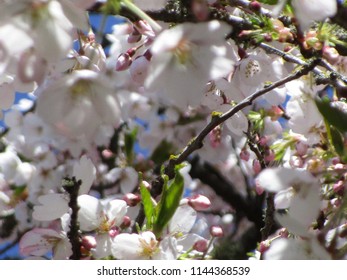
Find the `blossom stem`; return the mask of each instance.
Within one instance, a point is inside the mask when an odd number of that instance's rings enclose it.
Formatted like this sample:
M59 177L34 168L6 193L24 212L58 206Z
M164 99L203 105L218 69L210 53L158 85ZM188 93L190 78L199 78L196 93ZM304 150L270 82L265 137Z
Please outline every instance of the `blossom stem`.
M306 64L299 70L294 73L263 88L255 92L243 100L233 107L228 111L222 114L215 114L205 128L192 140L190 142L178 156L171 157L165 171L169 178L173 178L174 174L174 167L179 164L186 160L193 152L201 148L203 145L204 138L215 128L230 118L243 109L253 104L256 99L264 95L274 89L308 74L311 71L319 64L320 60L318 59Z
M68 205L72 211L70 219L70 229L67 235L70 241L72 248L72 254L69 259L79 260L81 257L81 244L82 246L80 235L80 231L78 219L78 214L79 208L77 200L78 196L79 189L82 183L81 179L78 182L74 176L72 179L65 178L63 182L63 188L70 194L70 199Z
M146 21L153 29L156 33L159 33L162 29L162 27L155 21L138 7L128 0L123 0L122 3L125 7L140 18Z

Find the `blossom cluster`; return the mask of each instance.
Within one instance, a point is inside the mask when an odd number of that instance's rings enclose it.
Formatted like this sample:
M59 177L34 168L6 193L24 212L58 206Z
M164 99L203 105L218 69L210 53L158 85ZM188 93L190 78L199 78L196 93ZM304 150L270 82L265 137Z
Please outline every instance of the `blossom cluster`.
M347 159L347 105L345 101L346 77L346 27L339 20L339 10L347 9L345 3L332 0L275 1L273 6L264 1L172 0L167 1L91 0L5 0L0 3L0 109L4 125L0 140L0 241L9 244L19 243L21 257L45 259L163 259L167 260L244 258L271 259L343 259L347 257L346 183ZM92 14L100 15L101 24L93 27ZM118 19L110 31L105 31L106 21ZM26 97L15 104L15 93L26 93Z

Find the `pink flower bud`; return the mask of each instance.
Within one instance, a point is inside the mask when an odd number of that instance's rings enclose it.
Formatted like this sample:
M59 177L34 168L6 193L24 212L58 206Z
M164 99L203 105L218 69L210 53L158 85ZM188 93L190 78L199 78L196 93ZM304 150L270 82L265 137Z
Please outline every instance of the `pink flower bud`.
M141 20L136 23L136 27L140 34L150 37L154 37L155 35L155 34L151 26L145 21L143 20Z
M255 189L255 190L258 195L262 195L264 191L264 190L257 182L256 180Z
M345 183L341 180L337 182L333 185L333 188L334 192L340 195L343 195L345 187L344 184Z
M104 149L101 154L102 154L102 157L106 159L109 159L114 155L112 151L108 149Z
M262 254L269 249L270 245L270 241L266 240L261 242L260 243L258 247L259 252Z
M205 21L208 19L209 15L209 9L206 0L193 0L191 5L193 14L197 20L198 21Z
M193 246L193 249L199 252L206 252L206 251L208 248L208 240L204 239L203 239L196 241Z
M260 11L261 9L261 4L257 1L252 1L251 3L250 1L249 8L253 11Z
M261 165L259 161L260 160L255 159L253 162L253 172L254 170L255 174L259 174L261 170L262 170Z
M250 154L248 150L246 149L242 149L240 153L240 159L245 161L247 162L249 160L250 156Z
M202 211L208 209L211 205L211 203L209 199L205 196L198 194L188 199L188 205L192 207L194 210L198 211Z
M267 163L273 162L275 158L275 154L272 150L268 149L267 151L266 149L265 156L264 158Z
M82 245L85 249L90 250L94 248L96 248L97 244L94 236L86 235L88 236L83 236L82 239Z
M118 71L122 71L127 70L130 66L132 62L132 59L128 53L122 53L118 58L116 64L115 70Z
M211 236L213 237L217 237L219 238L224 236L224 234L223 229L219 226L211 226L210 231Z
M283 228L279 230L279 236L281 236L283 238L288 238L289 234L288 230L285 228Z
M130 227L131 223L131 220L129 216L124 216L123 219L123 221L120 227L123 229Z
M307 154L308 146L308 145L300 141L298 142L297 142L295 146L297 153L299 156L303 156Z
M108 231L108 235L112 238L116 237L119 233L119 230L115 228L113 229L111 229Z
M123 200L127 203L128 206L133 207L137 205L141 200L140 196L132 193L128 193L123 196Z

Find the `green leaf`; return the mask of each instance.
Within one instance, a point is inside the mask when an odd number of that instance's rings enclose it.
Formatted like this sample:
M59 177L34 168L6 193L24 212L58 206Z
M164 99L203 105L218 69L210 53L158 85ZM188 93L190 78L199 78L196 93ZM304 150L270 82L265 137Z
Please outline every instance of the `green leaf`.
M181 165L175 167L175 175L174 179L168 182L168 178L166 175L162 175L164 180L164 184L162 193L161 198L157 206L158 213L153 227L153 231L157 238L161 237L162 232L172 218L178 207L183 194L184 186L184 179L182 175L181 175L179 171L182 167Z
M258 1L264 4L274 5L278 4L278 0L260 0Z
M121 0L108 0L104 5L101 10L104 14L119 14L121 7Z
M134 145L136 141L137 132L138 132L137 128L134 128L133 130L128 133L125 133L124 139L125 147L125 152L127 160L129 164L132 164L134 157Z
M344 154L344 145L343 138L342 134L335 128L336 127L330 126L330 130L332 143L336 152L339 156L343 156Z
M334 106L332 106L330 101L328 97L324 97L322 98L316 97L315 100L318 109L328 123L336 128L342 133L347 132L347 113Z
M146 229L149 230L151 229L153 225L153 221L155 220L155 206L152 200L150 192L145 186L141 180L140 187L140 191L142 200L143 208L144 206L144 211L146 218Z

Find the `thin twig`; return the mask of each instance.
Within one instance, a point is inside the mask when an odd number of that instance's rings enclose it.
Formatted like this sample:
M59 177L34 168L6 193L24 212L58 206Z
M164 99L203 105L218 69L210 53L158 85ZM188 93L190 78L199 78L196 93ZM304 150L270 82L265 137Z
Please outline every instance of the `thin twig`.
M294 80L306 75L313 70L320 60L315 60L310 63L304 65L303 68L288 76L262 89L257 91L251 95L240 102L225 113L220 115L214 114L210 122L185 148L182 153L177 156L171 158L166 168L165 172L171 179L174 175L174 167L178 164L183 162L195 151L199 149L203 146L203 140L213 129L227 120L243 109L253 104L256 99L264 95L274 89Z

